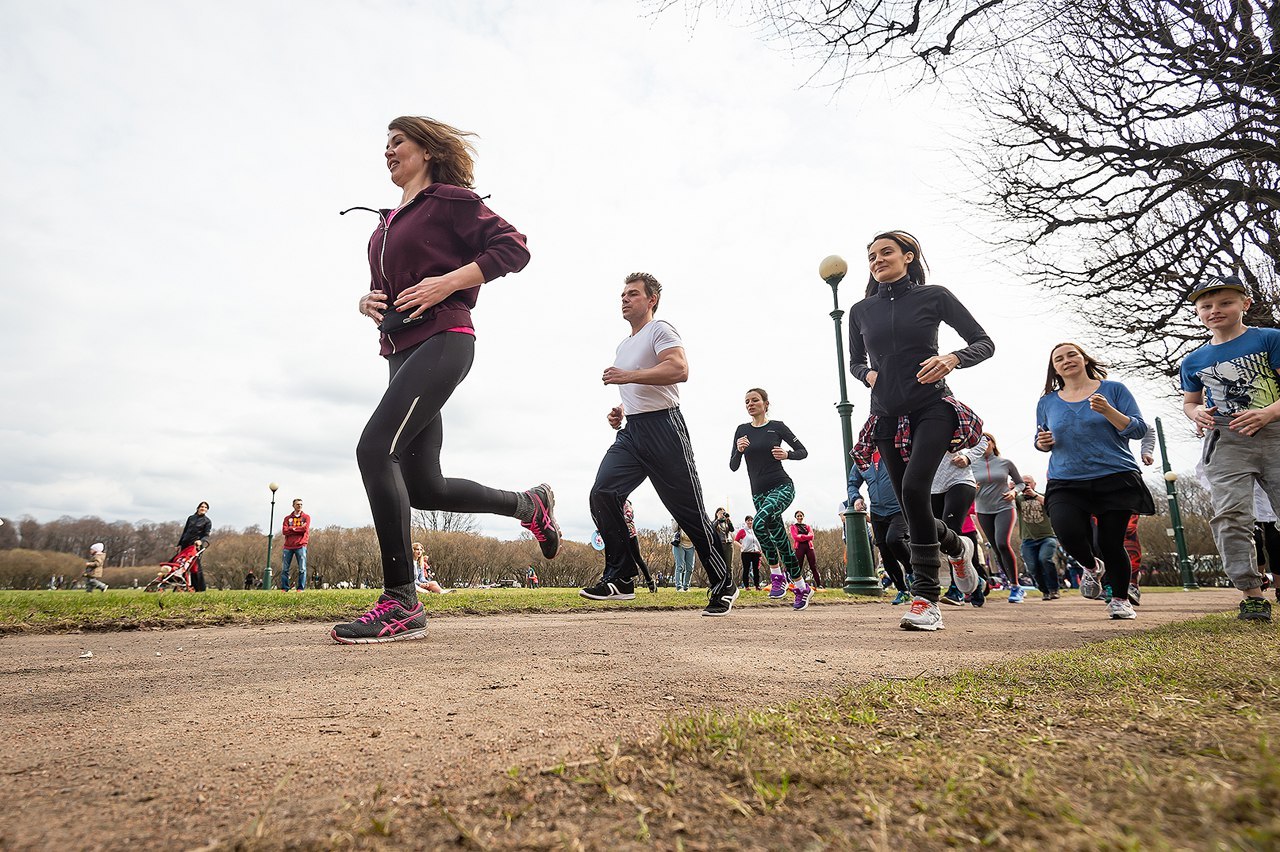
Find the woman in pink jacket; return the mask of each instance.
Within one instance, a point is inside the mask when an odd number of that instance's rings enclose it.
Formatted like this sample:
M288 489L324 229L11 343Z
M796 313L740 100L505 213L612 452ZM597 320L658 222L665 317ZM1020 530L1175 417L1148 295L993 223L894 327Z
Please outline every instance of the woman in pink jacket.
M789 529L796 557L802 568L807 560L815 588L824 588L816 563L816 557L813 544L814 534L812 527L804 523L804 515L803 511L797 511L794 516L795 521Z

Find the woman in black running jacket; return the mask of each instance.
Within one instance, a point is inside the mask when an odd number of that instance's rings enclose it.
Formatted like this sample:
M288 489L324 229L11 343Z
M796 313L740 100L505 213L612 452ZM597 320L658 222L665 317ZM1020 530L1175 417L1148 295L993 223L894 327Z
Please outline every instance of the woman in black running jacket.
M854 453L860 467L869 464L872 451L878 448L903 510L909 530L915 601L901 624L906 629L936 630L942 626L936 605L939 595L940 548L948 554L957 573L972 572L972 542L953 533L933 516L930 501L932 478L945 453L973 446L981 436L981 420L966 406L953 398L944 379L951 371L976 364L992 356L995 344L959 300L946 288L926 285L926 266L918 240L902 230L878 234L868 246L869 278L866 296L850 310L850 368L853 375L871 389L870 414ZM938 330L944 322L957 331L968 345L951 353L938 354Z

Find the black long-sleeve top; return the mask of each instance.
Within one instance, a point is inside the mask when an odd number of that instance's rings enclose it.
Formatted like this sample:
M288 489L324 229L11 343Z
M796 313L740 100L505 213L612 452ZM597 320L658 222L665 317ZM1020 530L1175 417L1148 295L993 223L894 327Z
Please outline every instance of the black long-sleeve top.
M938 329L943 321L956 330L968 345L953 352L959 359L959 368L968 367L987 359L994 353L994 343L961 302L945 287L928 285L920 286L905 278L879 286L877 292L855 304L850 311L850 369L853 376L868 386L867 373L877 371L876 385L872 389L870 410L873 415L899 417L922 408L951 394L945 380L924 386L915 379L922 362L938 354Z
M807 450L798 440L783 421L771 420L758 427L748 423L742 424L735 430L730 461L730 469L736 472L745 455L751 495L763 494L783 484L792 482L779 460L772 457L772 450L784 442L789 445L788 460L801 460L808 456ZM738 438L747 437L750 443L745 454L737 451Z

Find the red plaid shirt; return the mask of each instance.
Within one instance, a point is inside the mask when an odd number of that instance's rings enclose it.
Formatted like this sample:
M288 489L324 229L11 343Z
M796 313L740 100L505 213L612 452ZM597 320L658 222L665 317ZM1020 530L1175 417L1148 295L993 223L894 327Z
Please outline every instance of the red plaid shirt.
M958 423L949 448L950 453L975 447L981 439L983 430L983 421L972 409L952 396L947 396L942 399L954 408L957 414ZM866 470L872 464L872 455L876 448L874 436L879 416L871 415L863 426L851 455L859 469ZM908 415L897 418L897 427L894 438L894 444L904 461L909 461L912 436L910 421Z

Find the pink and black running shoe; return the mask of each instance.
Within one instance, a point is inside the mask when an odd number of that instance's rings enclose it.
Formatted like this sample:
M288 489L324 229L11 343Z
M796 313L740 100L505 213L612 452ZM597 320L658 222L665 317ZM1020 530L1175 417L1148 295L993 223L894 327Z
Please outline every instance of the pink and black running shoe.
M538 542L544 559L552 559L557 555L560 543L560 529L554 517L554 493L548 484L543 483L525 492L533 504L533 518L528 522L522 522L522 526L529 531Z
M336 625L331 631L331 638L341 644L373 644L426 638L425 610L421 602L415 602L414 608L406 610L401 602L384 594L371 610L350 623Z

